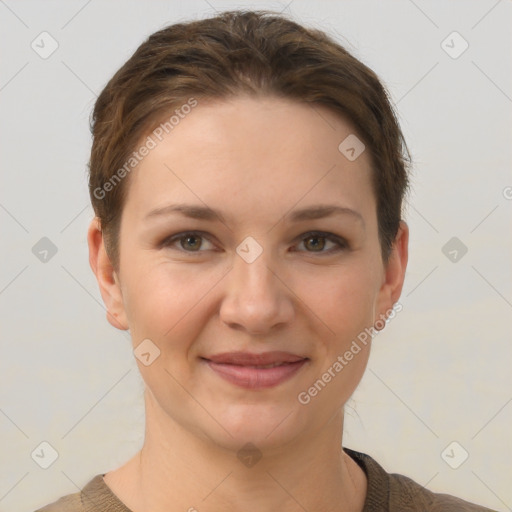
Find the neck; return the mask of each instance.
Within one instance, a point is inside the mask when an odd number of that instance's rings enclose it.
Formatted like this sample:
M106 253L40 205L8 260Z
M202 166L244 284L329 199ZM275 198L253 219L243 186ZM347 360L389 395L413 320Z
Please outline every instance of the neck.
M105 481L116 495L134 512L195 511L208 512L221 510L230 511L259 512L263 510L279 510L283 512L295 512L301 510L329 512L361 512L366 494L366 478L362 470L342 449L343 413L335 414L321 432L306 433L303 439L296 439L285 445L266 447L245 459L242 454L219 445L204 436L194 434L173 420L159 407L151 393L146 393L146 435L142 450L120 469L105 475ZM259 453L262 457L255 462Z

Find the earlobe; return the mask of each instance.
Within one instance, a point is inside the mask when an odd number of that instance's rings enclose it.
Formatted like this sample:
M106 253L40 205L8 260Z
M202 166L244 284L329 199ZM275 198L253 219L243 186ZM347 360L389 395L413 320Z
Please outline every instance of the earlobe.
M384 271L384 277L379 294L376 310L377 316L375 323L376 330L381 330L386 323L381 320L386 318L391 312L393 307L400 297L402 291L408 259L409 228L405 221L400 221L399 229L395 238L389 259ZM377 329L377 325L382 326Z
M121 289L118 277L116 274L105 249L103 235L99 218L95 216L90 224L87 236L89 251L89 261L91 268L95 275L99 286L101 295L107 311L106 316L108 321L112 326L121 330L128 330L129 328L125 312Z

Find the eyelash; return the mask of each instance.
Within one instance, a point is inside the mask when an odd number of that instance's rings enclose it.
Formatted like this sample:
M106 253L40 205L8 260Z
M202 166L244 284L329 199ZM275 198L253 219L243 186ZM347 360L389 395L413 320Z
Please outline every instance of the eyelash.
M349 245L346 240L331 233L327 233L318 231L309 231L311 232L304 233L300 239L300 243L312 237L323 238L338 245L338 247L327 251L298 251L301 252L307 252L311 254L325 255L337 253L349 249ZM159 248L171 248L172 244L176 243L190 235L208 240L210 243L214 243L202 232L198 231L188 231L173 235L164 239L159 245ZM194 251L188 251L180 247L179 251L189 254L192 256L205 252L200 250Z

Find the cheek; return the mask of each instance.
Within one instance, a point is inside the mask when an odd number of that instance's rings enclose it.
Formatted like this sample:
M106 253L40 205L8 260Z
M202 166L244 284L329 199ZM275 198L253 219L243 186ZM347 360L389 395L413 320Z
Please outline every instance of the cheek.
M325 275L323 279L315 279L315 294L309 294L308 306L321 321L315 324L323 326L323 330L316 333L316 349L317 365L313 372L314 376L301 391L298 397L299 402L313 408L316 416L328 418L347 402L362 378L368 361L371 343L371 332L369 328L373 323L373 311L375 299L375 277L362 265L347 265ZM301 293L308 289L312 289L313 281L303 280L304 289Z
M133 327L132 334L134 344L138 343L145 338L153 339L162 350L174 352L179 349L183 351L183 343L193 339L201 326L201 322L194 322L193 319L208 314L205 308L214 307L208 299L209 292L222 277L222 272L217 269L199 273L198 268L193 265L179 267L175 264L155 264L148 266L140 265L134 269L127 282L128 295L125 301L126 312Z
M132 345L136 355L138 346L143 340L150 339L159 350L158 356L147 365L137 358L137 363L142 378L158 399L165 401L168 393L176 400L186 400L181 395L180 387L174 378L181 382L189 370L189 348L198 337L204 324L199 318L206 314L204 308L208 306L207 296L202 298L212 286L207 276L203 279L192 276L192 272L163 265L148 267L141 266L134 270L127 282L128 295L125 301L125 305L131 328Z
M298 296L307 298L305 302L312 312L321 320L320 324L325 328L325 340L336 340L336 344L342 344L372 324L374 304L376 296L374 278L368 268L363 265L346 265L318 274L313 277L301 278L301 290Z

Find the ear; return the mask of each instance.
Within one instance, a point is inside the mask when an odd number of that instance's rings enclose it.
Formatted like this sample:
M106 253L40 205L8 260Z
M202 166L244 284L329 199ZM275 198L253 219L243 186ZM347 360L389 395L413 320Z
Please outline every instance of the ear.
M409 227L404 221L400 221L399 229L395 238L387 265L385 266L383 279L376 305L376 309L375 330L381 330L385 325L385 320L400 296L403 286L408 257Z
M96 276L99 286L102 298L107 310L106 318L112 326L122 330L127 330L129 329L125 312L120 283L104 247L103 235L99 218L95 217L91 222L88 231L87 237L89 249L89 261L91 268Z

